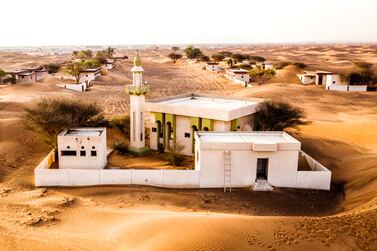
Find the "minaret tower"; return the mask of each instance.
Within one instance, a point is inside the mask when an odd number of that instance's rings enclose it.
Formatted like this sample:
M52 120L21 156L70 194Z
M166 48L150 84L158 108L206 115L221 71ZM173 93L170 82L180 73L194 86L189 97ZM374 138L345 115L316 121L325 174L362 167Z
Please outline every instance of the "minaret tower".
M145 147L145 123L144 119L145 115L144 107L145 101L145 95L149 90L149 85L143 82L143 73L144 71L141 65L141 60L139 55L137 51L134 61L134 65L131 70L133 77L133 81L132 85L126 85L125 91L130 95L130 129L131 133L130 138L129 151L134 154L140 156L149 153L149 148Z

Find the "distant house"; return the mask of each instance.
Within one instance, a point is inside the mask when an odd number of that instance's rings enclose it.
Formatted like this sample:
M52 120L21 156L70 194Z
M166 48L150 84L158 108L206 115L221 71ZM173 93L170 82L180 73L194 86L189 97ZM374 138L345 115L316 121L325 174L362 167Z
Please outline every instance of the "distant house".
M17 83L32 82L36 82L42 80L48 73L48 71L42 67L36 67L32 68L28 68L6 72L6 77L4 78L14 78L16 82Z
M115 63L111 62L106 62L108 63L104 64L104 68L108 70L112 70L115 66Z
M269 62L259 62L261 63L256 63L254 68L259 68L264 70L269 69L273 69L273 64Z
M225 73L225 77L230 80L236 83L240 83L244 85L246 87L248 84L250 80L249 78L248 71L243 69L227 69Z
M94 80L101 76L100 68L98 67L99 68L90 69L86 69L82 71L82 75L80 79L80 83L87 82Z
M220 71L219 63L215 62L207 62L205 66L205 69L208 70L217 72Z
M62 169L102 169L106 166L107 162L106 132L106 128L75 128L73 129L67 129L58 135L58 148L59 168Z

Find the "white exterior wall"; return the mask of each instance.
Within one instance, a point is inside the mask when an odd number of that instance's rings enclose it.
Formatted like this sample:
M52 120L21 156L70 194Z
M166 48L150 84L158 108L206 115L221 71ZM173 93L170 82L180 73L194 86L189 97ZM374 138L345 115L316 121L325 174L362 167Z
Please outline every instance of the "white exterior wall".
M214 129L213 131L223 132L230 131L231 129L231 122L229 121L214 120L213 125Z
M159 149L157 147L157 140L158 134L157 136L157 131L156 132L152 132L152 128L156 128L157 129L157 123L155 123L155 115L152 111L152 113L150 113L150 129L149 127L150 133L149 132L150 142L150 149L155 150Z
M140 148L144 148L145 146L145 118L144 120L145 112L144 113L145 96L143 95L130 95L130 126L131 130L130 147L133 148L139 149Z
M45 78L48 74L48 72L36 72L36 81L39 81Z
M24 76L18 76L18 79L19 83L30 82L36 82L36 75L34 74L30 75Z
M59 165L59 169L101 169L105 167L107 163L106 131L104 128L100 136L93 136L71 135L58 135ZM76 156L62 156L62 150L76 151ZM80 151L86 151L86 156L80 156ZM97 151L97 156L91 156L91 151ZM83 147L83 149L80 148Z
M306 76L303 74L297 74L297 75L299 79L302 83L302 84L306 85L310 84L314 84L316 81L316 77L314 76Z
M206 69L212 71L219 71L219 65L206 65Z
M56 86L60 87L70 90L74 91L83 92L87 90L89 84L88 84L84 82L85 83L77 84L60 84Z
M183 154L188 156L192 156L192 141L194 136L192 132L191 123L190 117L182 116L176 116L176 129L175 127L176 133L176 142L184 146ZM191 137L187 138L185 137L185 133L189 133Z

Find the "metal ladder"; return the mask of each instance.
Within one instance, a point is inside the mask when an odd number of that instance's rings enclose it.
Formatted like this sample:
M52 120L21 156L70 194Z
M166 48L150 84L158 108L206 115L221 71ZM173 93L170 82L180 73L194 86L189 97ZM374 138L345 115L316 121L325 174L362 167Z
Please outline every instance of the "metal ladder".
M227 150L223 152L224 160L224 192L228 191L231 192L231 151L229 150Z

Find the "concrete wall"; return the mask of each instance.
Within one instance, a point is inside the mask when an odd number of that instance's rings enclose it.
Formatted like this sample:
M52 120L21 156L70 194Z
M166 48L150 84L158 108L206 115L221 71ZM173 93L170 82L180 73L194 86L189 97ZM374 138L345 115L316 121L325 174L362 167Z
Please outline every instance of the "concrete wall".
M88 88L88 84L84 83L80 83L82 84L60 84L56 86L60 87L74 91L83 92L87 90Z
M298 188L313 189L330 190L331 180L331 175L332 175L331 171L330 171L317 161L302 151L299 153L304 156L306 159L311 169L311 171L298 171L297 174L297 183L296 187Z
M333 91L344 91L342 92L351 91L367 91L367 85L333 85L335 84L328 86L328 88L326 89Z
M117 169L90 170L80 169L47 169L39 166L34 170L35 178L35 186L83 186L106 185L145 185L161 187L184 188L199 188L199 171L191 170L133 170L129 169L125 170Z
M176 142L184 146L183 154L188 156L192 156L192 141L194 137L194 134L192 133L190 117L182 116L176 116L176 129L175 127L176 133ZM189 133L190 137L185 138L185 133Z

